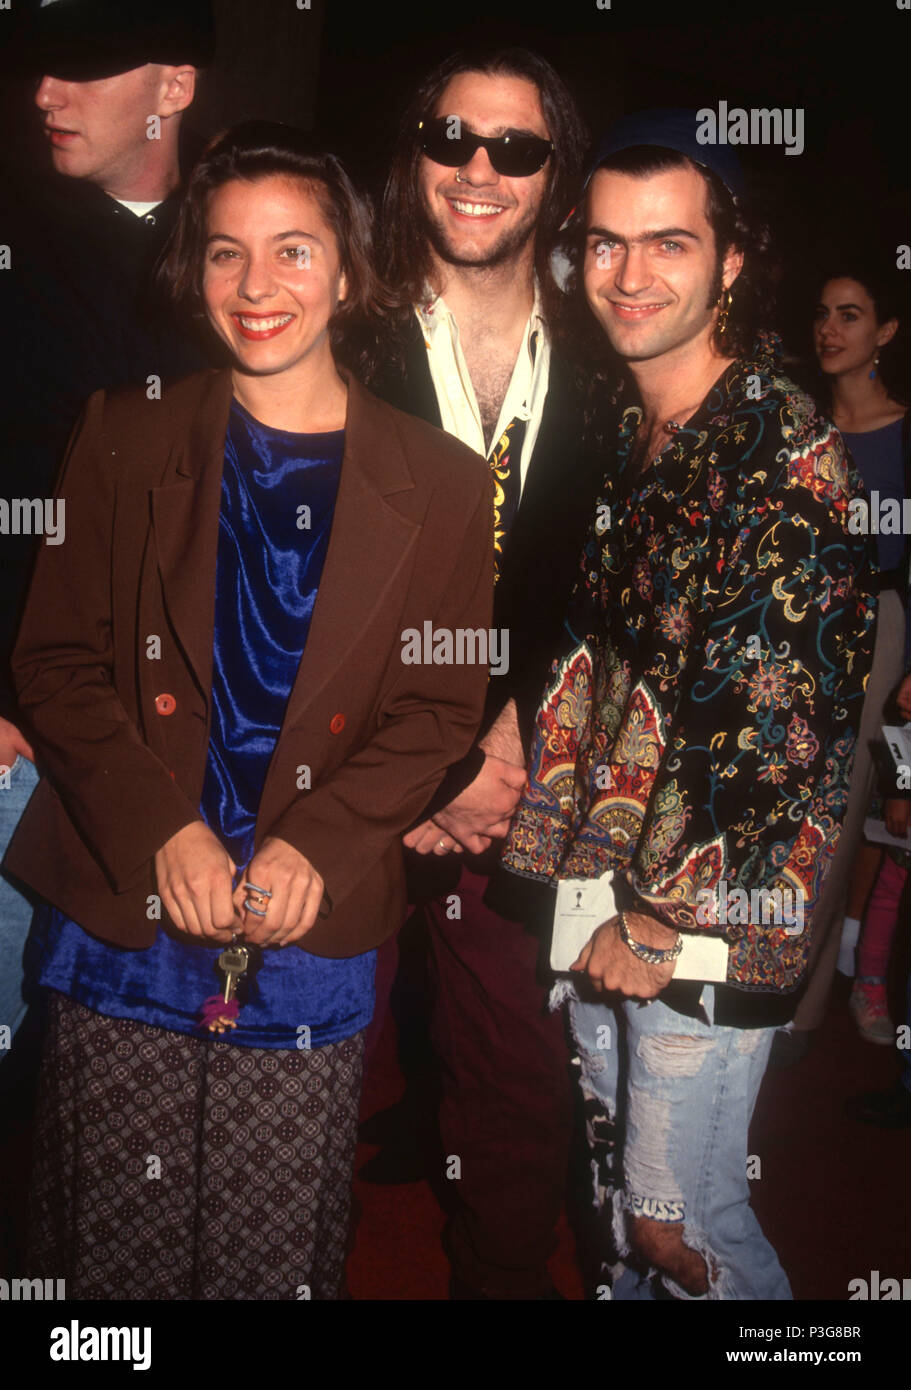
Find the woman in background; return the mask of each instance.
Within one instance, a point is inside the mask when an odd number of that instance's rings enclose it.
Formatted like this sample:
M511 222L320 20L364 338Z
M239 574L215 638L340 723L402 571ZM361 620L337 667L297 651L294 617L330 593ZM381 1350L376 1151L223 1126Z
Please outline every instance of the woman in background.
M895 294L888 280L872 270L847 263L823 280L814 312L814 346L821 377L816 395L843 435L876 513L887 499L903 500L907 494L907 406L890 370L900 323ZM905 535L880 533L874 537L880 571L876 644L849 793L848 809L835 859L816 910L809 982L792 1024L782 1031L791 1034L784 1046L775 1048L781 1060L796 1060L805 1050L806 1036L822 1022L836 965L843 974L853 975L861 920L882 860L882 848L863 841L863 826L874 789L875 769L871 750L879 743L884 704L899 683L906 668L908 571ZM864 978L860 968L850 1003L862 1035L879 1034L888 1024L884 978ZM893 806L887 814L896 821L902 807ZM875 954L881 964L882 949Z

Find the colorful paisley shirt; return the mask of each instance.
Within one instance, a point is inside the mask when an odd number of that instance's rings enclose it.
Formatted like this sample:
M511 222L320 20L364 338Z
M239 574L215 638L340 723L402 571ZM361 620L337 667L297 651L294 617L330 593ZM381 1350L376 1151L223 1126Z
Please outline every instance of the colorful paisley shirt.
M631 455L642 412L639 405L620 405L618 444L588 538L565 626L567 649L552 666L533 737L528 783L504 848L502 864L516 874L552 883L558 878L615 875L648 912L678 930L724 933L729 945L728 983L741 989L790 992L806 970L811 915L840 834L875 629L875 562L868 538L847 531L848 501L863 490L837 431L776 365L771 341L762 341L751 360L733 363L668 447L637 476ZM734 918L751 914L706 909L737 890L782 889L784 903L803 902L804 929Z

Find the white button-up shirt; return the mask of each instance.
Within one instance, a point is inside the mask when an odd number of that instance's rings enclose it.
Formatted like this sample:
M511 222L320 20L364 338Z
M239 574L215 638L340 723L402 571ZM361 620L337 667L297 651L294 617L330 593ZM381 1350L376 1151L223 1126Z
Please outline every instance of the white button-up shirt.
M489 449L485 445L481 414L460 342L458 324L441 296L428 299L414 308L424 336L430 371L441 414L442 428L485 457L489 457L510 423L515 419L527 421L520 457L520 497L539 430L549 381L550 341L541 311L539 293L536 285L534 302ZM533 334L536 338L534 354L531 345Z

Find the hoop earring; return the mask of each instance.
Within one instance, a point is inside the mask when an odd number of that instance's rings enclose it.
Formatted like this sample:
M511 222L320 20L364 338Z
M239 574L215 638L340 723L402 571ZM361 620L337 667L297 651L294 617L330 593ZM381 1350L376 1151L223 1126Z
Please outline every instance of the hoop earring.
M720 336L724 336L727 331L729 314L732 305L733 297L730 289L724 288L718 302L720 309L717 322L717 330Z

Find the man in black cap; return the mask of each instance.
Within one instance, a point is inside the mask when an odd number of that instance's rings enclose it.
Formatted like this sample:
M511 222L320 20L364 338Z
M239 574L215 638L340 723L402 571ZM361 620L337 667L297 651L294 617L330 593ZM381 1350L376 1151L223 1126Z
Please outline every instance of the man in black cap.
M0 415L4 425L0 461L0 857L37 780L28 733L18 716L8 672L8 659L36 543L65 543L65 517L49 508L54 478L70 430L85 399L96 389L139 380L159 394L164 381L206 365L205 355L158 310L151 289L152 269L175 220L180 199L182 118L194 97L197 68L211 59L214 38L209 0L163 0L125 5L116 0L44 0L31 16L14 58L19 74L31 76L54 171L4 171L0 183L0 243L9 248L9 263L0 276L0 312L11 349L0 377ZM11 883L0 878L0 1025L14 1034L25 1013L18 967L32 909Z
M605 1218L607 1291L614 1298L788 1299L789 1283L750 1206L748 1178L759 1174L747 1147L748 1125L777 1025L792 1014L806 969L810 918L839 835L871 652L875 609L868 542L847 529L849 502L860 486L837 431L781 372L772 336L756 333L770 294L766 240L744 204L741 174L730 150L700 143L696 113L660 111L624 119L598 151L578 220L574 271L589 314L627 368L617 417L600 428L608 465L560 655L539 709L527 787L510 828L502 863L514 872L556 886L554 963L567 973L557 992L568 1003L596 1160L596 1200Z

